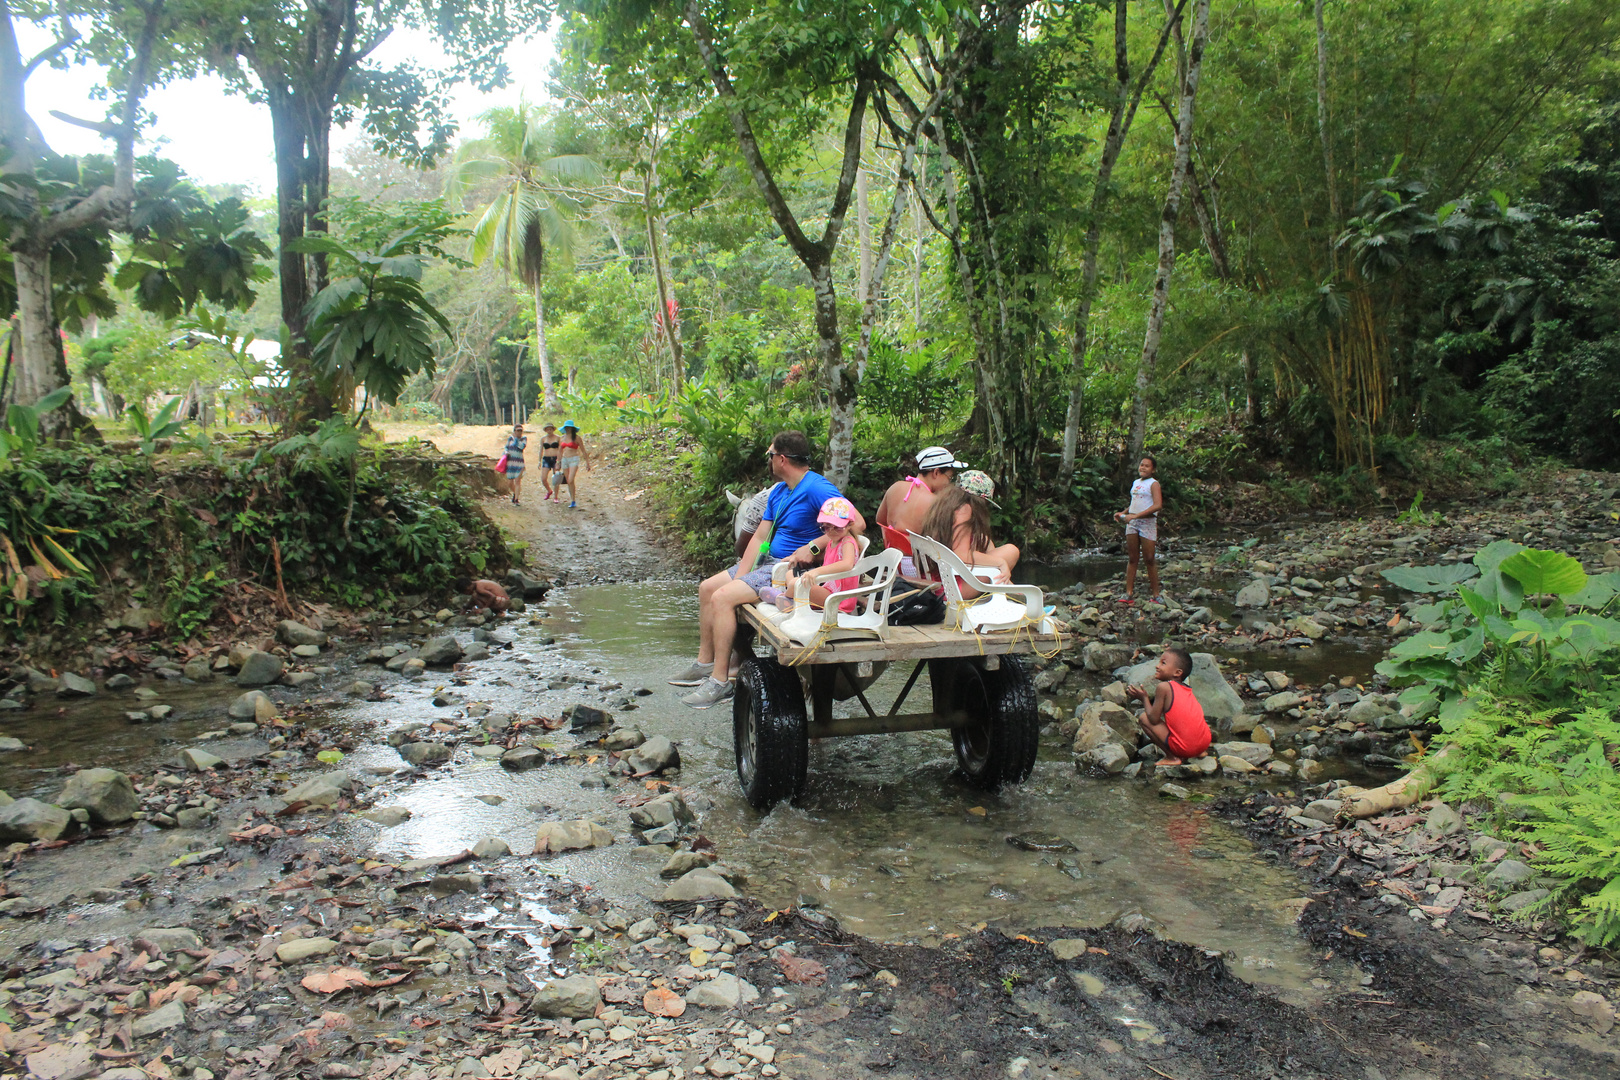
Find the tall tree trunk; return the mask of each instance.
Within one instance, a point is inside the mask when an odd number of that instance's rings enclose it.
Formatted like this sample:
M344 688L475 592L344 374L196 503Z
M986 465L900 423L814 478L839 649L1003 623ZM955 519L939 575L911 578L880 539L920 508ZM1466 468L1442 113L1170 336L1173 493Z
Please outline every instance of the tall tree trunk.
M1331 219L1331 231L1336 231L1339 225L1340 213L1329 123L1329 113L1327 97L1328 80L1327 33L1325 26L1325 0L1315 0L1314 13L1316 32L1316 53L1317 65L1316 80L1318 128L1323 157L1324 177L1328 195Z
M536 357L541 377L544 407L547 412L556 412L560 407L553 381L546 338L541 281L537 279L534 286L534 303L536 323Z
M815 318L818 335L818 354L821 368L826 374L829 391L829 425L827 458L824 473L840 489L847 485L853 457L854 415L857 383L844 356L838 325L837 300L832 278L832 269L829 261L809 269L815 300Z
M276 164L278 261L281 316L293 354L283 359L297 366L295 376L308 377L309 348L305 336L305 307L310 297L305 257L292 246L305 235L306 213L304 205L304 133L292 103L272 93L269 99Z
M1195 99L1207 40L1210 0L1196 0L1193 36L1182 87L1175 142L1175 154L1169 189L1161 216L1159 235L1159 257L1141 357L1135 385L1127 461L1140 459L1145 441L1149 393L1156 364L1168 298L1169 285L1175 262L1175 228L1190 161Z
M18 332L16 342L12 400L29 405L70 382L59 325L53 310L49 247L41 252L30 247L12 248L12 262L18 296L17 309ZM76 433L99 440L96 428L71 397L63 406L40 417L41 436L53 439L64 438Z
M1133 82L1129 66L1127 0L1115 0L1115 99L1088 210L1088 226L1082 245L1082 276L1080 296L1077 301L1070 347L1070 389L1060 464L1060 478L1067 487L1075 469L1084 400L1084 367L1089 345L1089 320L1096 292L1103 212L1112 195L1111 177L1145 89L1163 55L1173 28L1178 25L1186 0L1180 0L1168 14L1153 56Z
M1251 352L1247 347L1241 351L1241 364L1245 390L1245 422L1251 426L1258 425L1262 419L1262 414L1258 386L1257 366Z

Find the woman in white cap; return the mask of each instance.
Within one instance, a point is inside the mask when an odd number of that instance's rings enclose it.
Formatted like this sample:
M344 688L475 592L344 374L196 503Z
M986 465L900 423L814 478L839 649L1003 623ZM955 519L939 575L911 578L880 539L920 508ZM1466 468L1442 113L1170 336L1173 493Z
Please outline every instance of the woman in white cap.
M916 569L912 560L908 532L921 532L929 510L940 493L954 482L956 470L967 468L966 464L957 460L950 450L942 446L930 446L916 455L917 474L890 485L875 516L882 530L884 547L900 550L903 556L900 568L901 577L916 579Z

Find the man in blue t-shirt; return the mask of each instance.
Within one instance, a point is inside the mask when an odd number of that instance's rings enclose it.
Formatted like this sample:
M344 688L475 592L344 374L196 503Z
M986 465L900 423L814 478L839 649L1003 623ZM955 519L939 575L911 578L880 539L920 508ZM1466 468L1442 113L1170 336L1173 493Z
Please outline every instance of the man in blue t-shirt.
M822 535L817 517L825 499L842 494L828 479L809 469L810 442L801 431L785 431L774 437L768 456L773 474L779 482L770 491L764 516L750 546L736 565L705 580L700 587L700 651L697 661L669 682L678 686L698 687L681 701L696 708L708 708L732 696L732 670L719 677L716 673L717 658L730 665L736 628L736 608L759 600L759 590L770 584L773 567L818 541ZM865 521L858 511L852 524L857 534L865 531Z

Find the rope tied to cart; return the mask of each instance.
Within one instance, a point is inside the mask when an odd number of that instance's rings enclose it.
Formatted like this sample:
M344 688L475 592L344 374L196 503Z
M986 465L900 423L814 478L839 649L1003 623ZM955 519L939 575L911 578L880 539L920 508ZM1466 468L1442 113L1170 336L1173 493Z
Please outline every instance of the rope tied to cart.
M1062 633L1054 619L1052 632L1055 643L1051 650L1043 652L1038 643L1041 634L1040 629L1048 617L1043 611L1039 616L1028 616L1027 612L1014 625L987 632L995 634L1012 633L1011 643L1017 645L1020 633L1026 635L1032 653L1043 660L1050 660L1061 654L1063 647ZM984 638L979 630L962 630L961 612L992 599L991 594L983 594L971 600L961 601L947 601L949 617L953 618L958 629L974 638L981 656L985 656Z

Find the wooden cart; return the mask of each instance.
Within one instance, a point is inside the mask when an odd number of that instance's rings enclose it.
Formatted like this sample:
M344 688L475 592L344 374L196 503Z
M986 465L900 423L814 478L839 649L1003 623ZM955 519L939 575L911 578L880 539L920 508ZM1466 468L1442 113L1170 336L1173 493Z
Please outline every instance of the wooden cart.
M800 794L805 785L810 739L928 730L950 730L961 771L971 783L988 790L1027 779L1035 764L1040 729L1035 688L1022 654L1058 649L1057 636L1006 631L976 636L943 626L888 627L883 640L867 637L826 642L813 652L788 638L750 604L739 609L738 649L747 656L738 674L733 710L737 771L747 800L760 811ZM888 712L880 716L869 703L864 691L894 662L915 662L908 679ZM900 711L926 664L932 688L932 712L904 714ZM858 699L866 715L837 719L831 714L834 700Z

